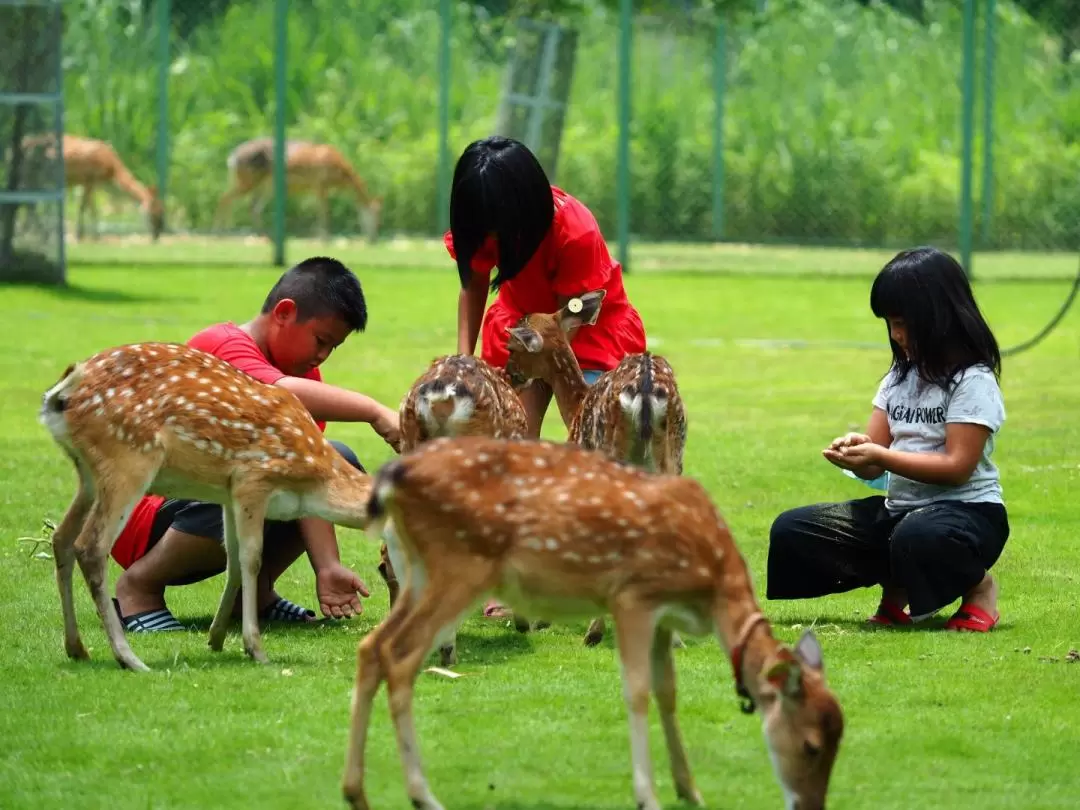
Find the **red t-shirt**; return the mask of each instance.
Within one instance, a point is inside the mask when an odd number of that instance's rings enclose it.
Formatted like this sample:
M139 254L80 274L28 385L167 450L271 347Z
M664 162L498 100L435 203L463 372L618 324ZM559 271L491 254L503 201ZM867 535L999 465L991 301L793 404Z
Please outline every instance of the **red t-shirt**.
M579 329L571 346L583 370L611 370L628 354L644 352L646 348L645 331L639 314L629 301L623 285L621 265L611 257L596 220L585 205L559 188L552 186L555 210L552 226L535 253L517 276L501 285L496 298L485 314L481 331L482 358L498 367L506 367L508 329L526 314L555 312L558 308L558 296L572 296L603 288L606 292L596 325ZM498 255L495 241L489 238L471 260L474 271L489 274L496 264ZM444 243L451 256L456 258L450 231L444 235Z
M213 325L197 333L186 344L214 355L228 362L261 382L274 384L287 375L269 362L252 337L232 322ZM111 556L125 569L145 554L150 538L153 523L158 511L166 499L157 495L146 495L139 501L113 547ZM322 378L318 367L302 376L320 382ZM319 430L325 430L326 422L317 422Z

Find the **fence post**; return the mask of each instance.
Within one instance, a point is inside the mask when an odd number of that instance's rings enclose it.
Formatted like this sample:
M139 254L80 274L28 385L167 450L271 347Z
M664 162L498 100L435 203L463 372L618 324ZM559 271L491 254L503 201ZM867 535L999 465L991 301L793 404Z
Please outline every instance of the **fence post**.
M724 222L724 195L725 173L724 146L724 118L726 97L727 41L727 32L726 19L721 15L717 20L716 38L714 51L713 77L715 110L713 143L714 149L713 176L713 211L712 220L714 240L719 241L723 240Z
M273 167L273 184L274 206L273 216L274 228L274 247L273 264L280 267L285 265L286 162L286 145L287 41L288 0L276 0L274 22L275 116L274 122Z
M996 7L996 0L986 0L986 15L984 26L983 115L983 172L981 192L982 200L981 247L986 250L991 242L991 222L993 214L993 183L994 175L993 154L994 132L994 75L996 35L995 27Z
M169 108L168 95L170 70L171 0L156 0L156 16L158 60L158 110L156 152L156 168L159 197L164 205L167 197L168 188L169 148ZM168 205L165 209L167 215Z
M631 112L631 96L630 91L632 48L632 16L633 0L620 0L618 59L618 112L619 124L617 158L617 217L618 259L625 273L629 270L630 190L629 159L629 135Z
M436 221L440 237L449 227L449 203L451 179L450 173L449 136L450 54L450 42L452 22L450 0L440 0L439 5L440 26L438 112L439 143L437 161L437 204Z
M973 277L972 256L972 195L975 76L975 32L976 0L964 0L963 13L963 28L962 89L962 138L959 243L962 264L969 277Z

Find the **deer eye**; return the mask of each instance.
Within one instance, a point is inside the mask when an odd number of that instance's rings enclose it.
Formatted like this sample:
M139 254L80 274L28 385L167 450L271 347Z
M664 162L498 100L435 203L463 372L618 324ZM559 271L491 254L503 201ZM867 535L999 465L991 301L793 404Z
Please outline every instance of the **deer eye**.
M804 741L804 752L807 756L812 758L818 756L820 752L820 747L808 741Z

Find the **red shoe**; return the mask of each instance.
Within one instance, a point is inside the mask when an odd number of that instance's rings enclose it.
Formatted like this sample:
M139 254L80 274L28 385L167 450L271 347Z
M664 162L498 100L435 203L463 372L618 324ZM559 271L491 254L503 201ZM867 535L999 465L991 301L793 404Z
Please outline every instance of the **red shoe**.
M899 625L904 626L913 624L913 620L903 609L892 603L883 600L879 605L876 613L867 620L868 623L883 626L895 626Z
M988 632L1000 621L1000 614L996 612L992 615L974 604L963 603L945 625L945 629L950 630L978 632Z

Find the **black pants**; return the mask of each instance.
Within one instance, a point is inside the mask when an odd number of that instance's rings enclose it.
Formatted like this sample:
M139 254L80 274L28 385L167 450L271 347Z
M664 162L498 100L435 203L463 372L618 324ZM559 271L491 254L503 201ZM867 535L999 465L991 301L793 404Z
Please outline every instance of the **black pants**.
M224 544L223 512L220 504L198 501L169 499L159 508L152 525L147 551L157 543L169 528L185 533L216 540ZM282 521L266 520L264 524L264 542L268 545L283 541L289 541L299 536L299 526L297 521ZM366 472L355 453L345 444L331 439L331 445L355 468L361 472Z
M941 502L893 516L885 508L883 495L845 502L816 504L783 512L771 527L767 571L767 599L812 598L886 583L906 590L912 616L926 615L945 607L979 583L1001 554L1010 532L1006 509L1002 504Z

